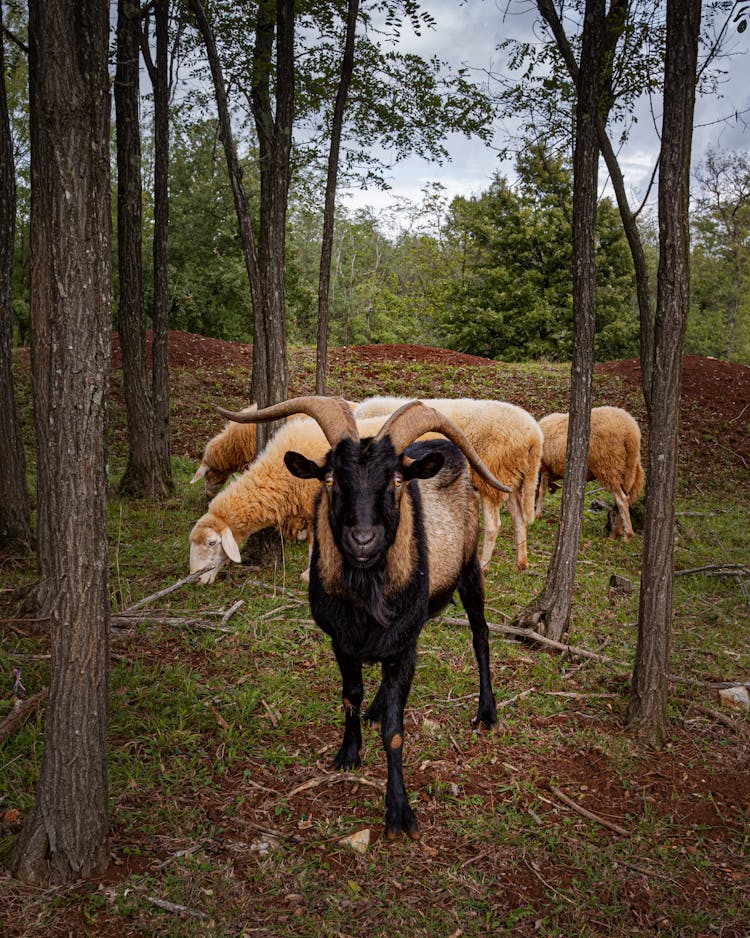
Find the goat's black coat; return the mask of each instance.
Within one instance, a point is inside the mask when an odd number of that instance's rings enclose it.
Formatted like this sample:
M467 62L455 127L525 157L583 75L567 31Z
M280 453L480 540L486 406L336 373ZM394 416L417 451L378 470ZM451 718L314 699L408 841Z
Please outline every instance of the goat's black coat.
M466 462L458 447L444 440L414 443L399 457L387 436L379 441L343 439L320 466L295 453L287 453L286 464L295 475L318 478L324 482L315 515L315 535L309 583L309 599L314 620L331 638L342 677L345 724L343 742L334 762L338 768L349 769L360 765L361 734L359 709L363 698L362 664L381 662L382 682L364 718L381 724L381 734L388 761L386 832L390 837L402 830L415 837L417 824L404 787L402 767L403 715L415 668L417 640L424 623L446 605L457 587L470 621L480 678L480 697L476 722L491 726L497 722L489 668L488 630L484 616L483 577L476 554L476 529L471 557L461 559L458 577L437 595L431 595L427 539L420 479L432 479L433 489L451 488L463 475L471 499ZM396 590L388 578L387 557L397 535L405 499L410 499L415 551L407 580ZM332 586L321 573L321 550L337 550L341 561L339 582ZM319 525L328 524L333 540L321 546Z

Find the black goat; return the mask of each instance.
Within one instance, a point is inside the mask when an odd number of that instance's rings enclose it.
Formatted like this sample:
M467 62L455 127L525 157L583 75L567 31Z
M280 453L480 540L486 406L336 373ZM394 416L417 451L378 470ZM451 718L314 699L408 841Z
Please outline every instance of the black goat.
M497 721L489 664L488 630L484 615L483 575L477 558L478 510L462 450L477 473L496 487L508 491L490 474L460 429L440 413L417 402L407 404L389 418L375 437L360 440L351 410L343 399L308 397L287 401L250 414L237 414L218 408L225 417L243 422L265 421L300 412L316 418L332 447L322 462L315 462L296 452L287 452L284 460L290 472L301 478L318 478L323 484L316 504L309 595L314 621L330 636L341 673L345 723L343 741L333 763L344 770L359 766L361 742L360 707L363 697L362 664L381 662L382 682L363 718L379 724L387 757L386 834L390 840L401 831L417 838L417 821L409 803L403 779L404 710L415 668L418 636L426 621L443 609L457 587L470 622L479 674L479 702L475 725L493 726ZM416 443L412 441L429 432L438 432L452 441L437 439Z

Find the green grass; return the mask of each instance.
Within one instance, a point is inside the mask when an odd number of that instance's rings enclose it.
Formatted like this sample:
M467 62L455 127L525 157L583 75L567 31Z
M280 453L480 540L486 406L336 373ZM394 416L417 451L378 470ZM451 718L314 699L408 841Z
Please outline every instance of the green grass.
M726 711L731 727L709 714L720 707L708 682L750 677L748 585L732 578L690 574L675 578L672 674L697 683L672 684L672 735L664 752L645 751L623 726L637 633L641 535L626 544L606 539L604 513L589 507L603 493L589 485L569 640L610 660L584 660L546 653L492 632L492 666L501 724L492 734L471 731L478 689L468 627L438 620L426 626L406 716L405 778L423 838L387 843L382 836L385 762L378 733L365 726L359 783L334 777L329 765L341 736L340 689L330 644L312 621L300 575L306 564L306 545L285 544L284 564L275 570L228 567L211 587L187 586L146 607L145 618L117 622L112 643L110 738L111 867L106 878L53 893L27 891L6 874L14 834L0 835L0 927L22 935L103 934L163 936L622 935L741 935L750 932L750 888L747 881L747 719ZM238 400L249 376L235 370L222 385L175 373L175 494L159 506L113 495L108 506L112 611L119 612L186 575L189 528L205 507L201 489L188 484L202 443L217 429L211 408L218 398ZM750 495L719 459L714 479L682 479L676 569L747 560ZM0 720L10 711L17 670L29 697L49 683L48 642L24 627L19 592L35 579L29 559L11 556L3 565ZM487 579L487 618L494 624L508 623L541 589L557 531L558 495L528 532L531 569L521 576L513 571L512 527L507 512ZM31 809L42 750L44 714L40 711L3 744L0 812ZM565 407L568 368L541 364L502 367L502 397L550 409ZM497 369L409 365L409 394L497 396ZM403 392L404 367L378 362L378 380L344 365L331 378L346 397ZM112 482L124 469L121 408L113 406ZM565 806L552 789L627 830L625 837ZM368 852L357 856L338 840L366 826L373 836ZM628 392L612 378L597 386L601 397L628 407ZM632 581L632 593L613 593L608 582L615 573ZM310 390L310 362L294 373L295 390ZM377 687L378 669L365 669L366 700ZM221 617L240 599L243 605L225 623ZM460 604L446 614L462 619Z

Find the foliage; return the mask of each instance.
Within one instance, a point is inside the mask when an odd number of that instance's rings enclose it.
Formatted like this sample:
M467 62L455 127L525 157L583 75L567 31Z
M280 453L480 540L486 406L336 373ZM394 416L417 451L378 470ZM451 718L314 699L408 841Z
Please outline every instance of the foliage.
M463 351L508 361L544 358L561 361L570 357L572 346L571 231L572 191L570 172L561 161L535 147L517 161L518 187L513 187L498 175L488 191L473 199L455 199L449 230L460 253L461 280L455 282L443 326L448 344ZM597 297L597 358L603 360L637 355L637 318L633 309L633 276L627 247L614 206L606 199L601 202L597 227L598 292Z
M694 242L692 257L692 305L686 339L686 350L698 354L708 354L729 360L750 362L750 160L745 153L718 153L710 150L696 175L700 186L692 219Z

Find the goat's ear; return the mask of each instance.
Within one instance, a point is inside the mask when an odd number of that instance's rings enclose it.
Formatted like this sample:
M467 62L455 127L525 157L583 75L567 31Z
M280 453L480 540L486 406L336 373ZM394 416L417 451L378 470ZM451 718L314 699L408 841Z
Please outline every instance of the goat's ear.
M429 452L423 457L403 466L404 479L408 481L413 478L426 479L434 477L442 468L444 464L444 457L443 453L436 451Z
M287 451L284 456L284 461L287 468L291 474L298 478L305 479L310 479L315 478L322 481L324 477L324 467L311 460L299 453L292 451Z

